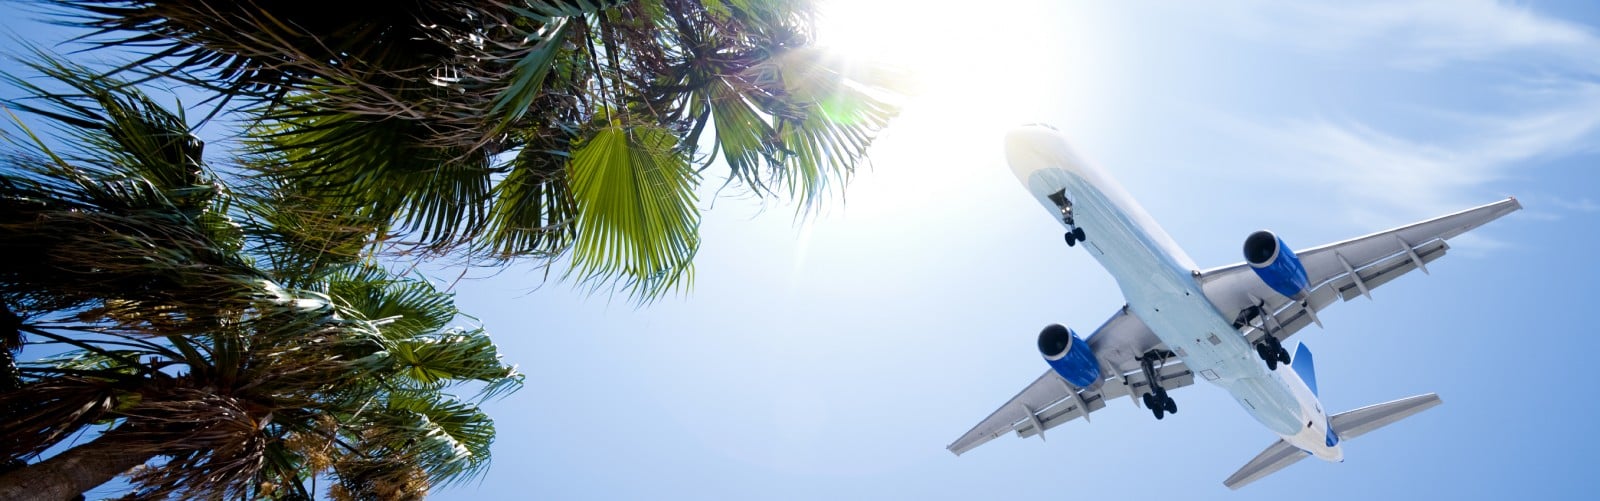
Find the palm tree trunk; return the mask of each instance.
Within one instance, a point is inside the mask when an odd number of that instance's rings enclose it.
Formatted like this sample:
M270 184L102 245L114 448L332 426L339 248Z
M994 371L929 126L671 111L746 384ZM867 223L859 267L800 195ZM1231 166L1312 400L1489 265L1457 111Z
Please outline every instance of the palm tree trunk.
M135 446L127 440L119 440L121 432L125 432L125 426L106 432L94 440L67 450L48 459L5 474L0 476L0 501L27 500L67 500L77 498L79 494L98 486L154 457L153 448Z

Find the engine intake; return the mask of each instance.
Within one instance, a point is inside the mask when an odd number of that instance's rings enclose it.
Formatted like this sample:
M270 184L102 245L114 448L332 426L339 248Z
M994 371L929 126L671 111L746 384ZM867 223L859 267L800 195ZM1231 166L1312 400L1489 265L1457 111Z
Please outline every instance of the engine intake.
M1038 340L1039 351L1053 370L1069 383L1080 388L1087 387L1099 381L1100 375L1099 363L1089 346L1070 329L1058 324L1051 324L1041 331Z
M1250 234L1245 241L1243 251L1246 260L1257 275L1265 284L1286 297L1303 300L1305 292L1309 287L1309 281L1305 269L1294 252L1273 231L1261 230Z

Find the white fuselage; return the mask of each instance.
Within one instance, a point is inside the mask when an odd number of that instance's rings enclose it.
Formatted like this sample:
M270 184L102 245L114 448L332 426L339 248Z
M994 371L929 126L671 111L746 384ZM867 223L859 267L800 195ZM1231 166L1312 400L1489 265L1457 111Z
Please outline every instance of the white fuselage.
M1075 226L1084 230L1087 239L1080 245L1114 277L1127 301L1130 312L1144 322L1194 373L1224 388L1255 419L1289 443L1326 461L1342 461L1340 445L1326 445L1328 419L1313 391L1286 363L1270 371L1244 336L1230 325L1235 312L1221 312L1207 299L1195 277L1198 269L1192 261L1127 193L1103 171L1075 155L1060 134L1042 126L1030 126L1011 131L1006 140L1007 158L1016 176L1053 216L1060 213L1049 195L1063 190L1071 203Z

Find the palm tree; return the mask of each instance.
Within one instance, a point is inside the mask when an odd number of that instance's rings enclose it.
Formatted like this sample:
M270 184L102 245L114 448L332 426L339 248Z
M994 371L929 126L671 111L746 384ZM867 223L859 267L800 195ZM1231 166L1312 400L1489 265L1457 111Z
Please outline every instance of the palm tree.
M395 277L352 256L286 245L305 233L328 235L336 232L281 225L317 223L316 219L273 217L274 200L228 187L201 160L202 145L181 116L167 112L133 88L60 62L34 65L73 89L51 94L22 81L45 99L13 105L52 118L72 150L49 149L46 139L27 127L0 162L0 251L12 258L0 263L0 304L5 305L15 343L68 349L64 355L17 364L17 376L0 396L0 462L23 462L93 427L107 427L90 441L0 476L0 499L68 498L125 472L141 496L310 498L307 481L329 474L351 498L419 497L430 486L469 479L486 468L494 427L475 402L518 387L522 377L502 362L483 329L451 327L458 313L450 297L421 279ZM466 381L479 387L477 398L459 399L445 392Z
M726 180L759 195L782 195L807 208L849 178L878 132L896 112L899 77L885 68L853 65L812 48L813 5L807 0L511 0L374 2L331 11L314 2L279 0L50 0L65 21L95 30L85 38L96 46L142 49L148 54L123 68L210 89L246 113L255 174L302 205L341 219L342 237L360 235L367 251L463 256L465 261L496 266L517 260L570 256L570 277L593 288L619 287L643 301L674 291L691 281L700 217L696 190L715 159L727 167Z

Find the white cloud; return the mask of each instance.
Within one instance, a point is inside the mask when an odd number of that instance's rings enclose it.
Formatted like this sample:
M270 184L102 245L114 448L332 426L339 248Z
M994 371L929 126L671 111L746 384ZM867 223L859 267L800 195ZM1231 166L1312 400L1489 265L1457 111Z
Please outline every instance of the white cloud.
M1235 12L1231 18L1243 24L1247 37L1267 37L1307 50L1328 51L1317 57L1344 58L1412 69L1463 65L1520 68L1528 61L1542 61L1537 73L1516 70L1496 72L1478 79L1462 79L1456 74L1432 74L1423 89L1469 95L1473 98L1430 100L1401 92L1387 99L1416 98L1408 120L1399 118L1392 109L1367 119L1311 117L1263 117L1244 122L1236 118L1223 121L1245 138L1259 142L1266 153L1258 167L1294 181L1310 183L1339 198L1342 215L1395 222L1440 214L1489 201L1488 197L1508 195L1494 186L1512 185L1529 176L1520 170L1530 165L1593 149L1594 139L1600 136L1600 79L1589 68L1600 53L1600 41L1584 26L1540 15L1522 6L1480 0L1442 2L1301 4L1244 2L1249 12ZM1587 199L1564 206L1568 210L1600 209Z
M1292 121L1283 127L1259 128L1255 133L1292 157L1293 172L1342 192L1345 197L1383 211L1398 209L1406 213L1432 213L1459 207L1475 188L1506 177L1510 170L1536 160L1563 155L1582 148L1600 129L1600 85L1586 84L1571 91L1563 106L1511 116L1491 116L1469 121L1483 125L1444 142L1419 142L1383 132L1361 122L1338 122L1322 119Z
M1284 2L1247 0L1234 5L1231 17L1238 34L1305 49L1342 52L1359 51L1405 67L1432 68L1454 62L1475 61L1515 54L1551 56L1571 62L1592 61L1600 52L1600 42L1588 27L1540 15L1527 7L1493 0L1465 0L1394 2Z

